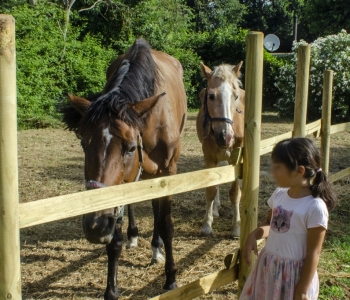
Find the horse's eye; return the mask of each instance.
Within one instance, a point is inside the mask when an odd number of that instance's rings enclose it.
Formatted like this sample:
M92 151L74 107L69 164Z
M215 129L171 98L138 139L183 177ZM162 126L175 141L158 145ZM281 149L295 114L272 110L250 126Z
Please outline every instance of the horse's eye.
M130 148L128 152L129 155L130 153L130 155L134 153L136 149L136 146L134 146Z
M215 94L211 94L213 93L209 94L208 96L210 100L215 100Z

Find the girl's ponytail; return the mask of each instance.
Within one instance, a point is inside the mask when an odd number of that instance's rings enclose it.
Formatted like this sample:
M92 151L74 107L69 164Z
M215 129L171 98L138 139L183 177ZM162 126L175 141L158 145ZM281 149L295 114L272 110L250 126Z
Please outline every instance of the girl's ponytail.
M312 196L316 198L316 197L320 198L326 203L328 210L330 210L334 208L336 204L337 199L334 191L333 188L326 175L322 170L321 168L320 168L315 171L316 175L311 186L310 187L312 195Z

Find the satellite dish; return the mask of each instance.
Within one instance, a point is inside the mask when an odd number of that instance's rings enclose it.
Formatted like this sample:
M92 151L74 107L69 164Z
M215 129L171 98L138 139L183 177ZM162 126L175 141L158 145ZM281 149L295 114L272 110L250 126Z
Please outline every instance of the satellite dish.
M277 50L278 49L280 45L280 41L278 37L276 35L272 34L268 34L264 39L264 45L265 49L269 51L269 52L273 52Z

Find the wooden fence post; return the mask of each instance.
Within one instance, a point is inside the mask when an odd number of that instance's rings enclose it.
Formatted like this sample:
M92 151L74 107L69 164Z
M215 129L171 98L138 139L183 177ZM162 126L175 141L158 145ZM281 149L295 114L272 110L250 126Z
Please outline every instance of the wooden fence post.
M295 104L294 115L294 123L293 136L305 136L305 131L307 112L308 93L309 83L310 56L310 47L309 43L304 45L300 45L298 49L297 75L296 80Z
M331 70L324 71L323 88L322 114L321 129L321 167L327 175L329 171L330 145L330 131L331 125L332 103L332 98L333 76L333 71Z
M243 164L242 203L241 201L241 222L240 249L244 247L248 234L257 227L258 202L259 190L260 152L261 124L262 102L263 66L263 33L259 32L249 32L246 40L247 46L245 80L245 129L244 133ZM239 291L240 294L251 269L242 259L242 252L240 251ZM255 258L252 254L253 263Z
M20 246L19 242L18 181L17 144L17 114L16 91L16 64L15 41L15 21L12 16L1 14L0 17L0 299L21 299Z

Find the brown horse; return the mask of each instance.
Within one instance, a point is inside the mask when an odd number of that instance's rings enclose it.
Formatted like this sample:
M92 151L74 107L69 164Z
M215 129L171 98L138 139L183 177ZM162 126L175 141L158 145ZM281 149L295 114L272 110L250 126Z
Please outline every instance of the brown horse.
M85 154L85 174L87 189L100 188L136 181L140 178L145 179L175 174L177 170L177 163L180 153L180 138L186 118L186 96L182 79L183 71L180 63L174 58L164 53L152 50L145 40L139 38L125 54L118 57L107 70L107 82L103 92L90 101L79 97L69 96L72 108L65 108L64 120L70 130L74 130L80 138ZM117 276L118 260L122 250L122 207L83 215L83 227L86 238L93 243L106 243L108 262L108 274L107 287L104 295L105 299L118 299ZM166 255L165 262L166 281L164 288L169 290L176 288L175 274L176 266L173 258L172 245L174 230L171 214L171 196L152 201L154 216L154 227L152 243L153 254L152 261L164 261L161 251L163 240ZM129 210L128 247L137 246L137 228L135 224L132 207Z
M201 63L201 70L204 77L207 81L207 87L201 91L200 96L202 105L197 117L197 134L202 146L206 168L212 168L217 166L219 162L226 161L230 162L230 155L232 150L243 145L244 123L244 103L245 91L240 88L241 84L239 79L240 75L240 69L243 63L242 61L239 65L233 66L225 64L215 67L213 71L208 67ZM213 214L217 216L220 204L219 193L219 186L206 187L206 212L203 226L201 230L201 235L212 235L212 230ZM232 183L229 193L230 200L233 206L233 228L232 233L234 237L239 236L240 230L240 222L239 205L241 194L238 180Z

